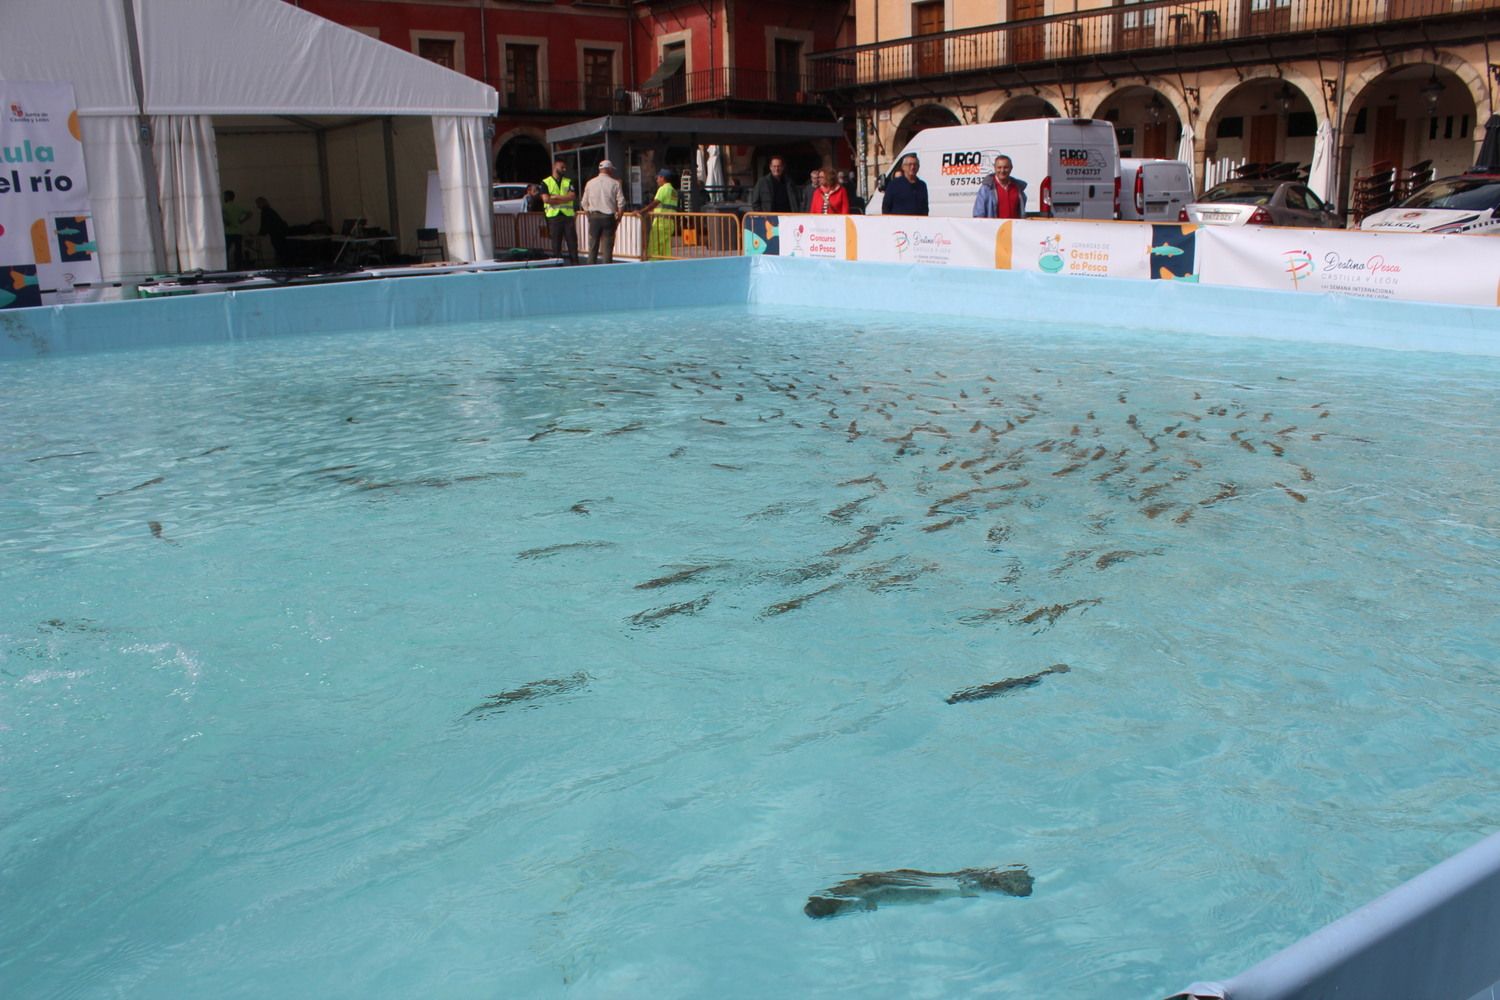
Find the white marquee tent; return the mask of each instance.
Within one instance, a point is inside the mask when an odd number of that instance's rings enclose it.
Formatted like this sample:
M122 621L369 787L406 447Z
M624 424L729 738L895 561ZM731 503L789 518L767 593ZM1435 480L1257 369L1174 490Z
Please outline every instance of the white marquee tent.
M365 123L383 124L387 198L394 213L397 204L391 122L430 117L431 130L404 128L401 152L424 162L401 164L405 175L423 188L409 199L420 205L435 151L449 256L464 260L487 259L492 252L486 125L498 108L498 95L492 87L277 0L4 0L4 30L0 32L0 76L12 80L72 82L81 125L97 239L105 278L115 280L164 271L220 268L224 263L218 127L227 135L236 129L284 159L297 148L318 150L299 165L310 174L323 170L323 204L328 204L327 135ZM355 142L337 176L370 176L368 158Z

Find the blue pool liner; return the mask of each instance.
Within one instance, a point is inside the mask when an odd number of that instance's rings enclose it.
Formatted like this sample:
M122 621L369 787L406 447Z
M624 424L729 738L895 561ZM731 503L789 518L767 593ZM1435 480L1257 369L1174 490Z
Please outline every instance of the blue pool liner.
M828 308L856 302L863 308L937 316L993 317L1000 322L1066 328L1098 326L1190 334L1223 335L1481 355L1500 355L1500 309L1208 286L1187 283L1048 276L1032 273L767 257L736 257L660 264L445 275L0 311L0 358L340 332L563 315L718 305L783 305Z

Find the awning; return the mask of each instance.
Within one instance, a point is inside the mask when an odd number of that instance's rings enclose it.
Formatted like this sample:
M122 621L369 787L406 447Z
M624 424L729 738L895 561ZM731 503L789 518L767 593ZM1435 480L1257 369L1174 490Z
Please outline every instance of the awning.
M642 91L660 87L683 68L685 61L685 50L678 49L667 53L658 69L640 87Z

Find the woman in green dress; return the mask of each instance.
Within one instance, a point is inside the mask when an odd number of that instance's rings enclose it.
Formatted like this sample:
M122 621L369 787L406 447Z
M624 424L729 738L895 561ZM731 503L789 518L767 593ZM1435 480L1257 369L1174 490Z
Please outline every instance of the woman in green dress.
M679 206L679 197L672 180L672 174L669 169L663 168L657 172L657 178L660 183L652 201L642 207L642 213L651 215L651 226L648 245L648 259L669 259L672 255L672 242L675 231L675 223L671 216Z

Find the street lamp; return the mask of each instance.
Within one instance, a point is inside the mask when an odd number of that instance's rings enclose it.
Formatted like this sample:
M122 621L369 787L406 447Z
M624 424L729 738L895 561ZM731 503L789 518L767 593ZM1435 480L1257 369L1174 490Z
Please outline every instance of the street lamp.
M1429 116L1435 116L1438 103L1446 87L1436 78L1435 68L1427 84L1423 86L1419 92L1427 104L1427 111Z
M1146 110L1151 124L1159 124L1162 120L1165 108L1161 100L1160 95L1154 95Z
M1284 82L1277 95L1277 101L1279 106L1283 113L1289 113L1292 106L1294 98L1294 94L1289 85Z

